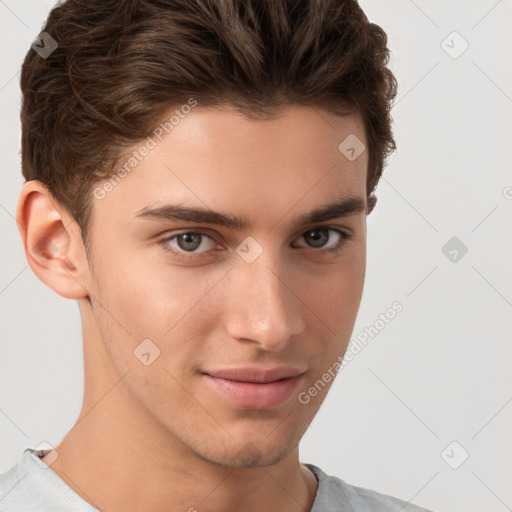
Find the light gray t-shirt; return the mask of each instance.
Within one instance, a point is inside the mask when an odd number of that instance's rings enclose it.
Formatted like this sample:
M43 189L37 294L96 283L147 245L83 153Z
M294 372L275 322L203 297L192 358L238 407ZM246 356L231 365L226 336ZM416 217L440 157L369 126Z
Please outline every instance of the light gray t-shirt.
M23 452L18 463L0 476L0 512L97 512L98 510L88 503L71 489L54 471L39 459L51 450L38 450L27 448ZM318 482L318 488L311 512L432 512L396 498L368 489L349 485L337 477L328 475L319 468L311 464L305 464L315 475Z

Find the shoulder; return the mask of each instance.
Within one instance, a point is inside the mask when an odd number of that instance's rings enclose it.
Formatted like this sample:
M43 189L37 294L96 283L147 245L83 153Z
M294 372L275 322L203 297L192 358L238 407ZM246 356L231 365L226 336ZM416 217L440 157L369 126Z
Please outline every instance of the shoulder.
M366 488L350 485L338 477L328 475L322 470L316 466L311 464L305 464L315 475L318 481L318 491L311 512L327 512L343 510L351 512L432 512L432 511L413 504L407 501Z
M0 512L92 512L96 510L78 496L39 458L47 453L43 450L27 448L23 452L17 464L0 475Z
M17 466L14 466L9 469L0 475L0 512L8 511L7 507L10 500L9 496L12 492L16 493L15 488L19 483L19 479L17 470Z

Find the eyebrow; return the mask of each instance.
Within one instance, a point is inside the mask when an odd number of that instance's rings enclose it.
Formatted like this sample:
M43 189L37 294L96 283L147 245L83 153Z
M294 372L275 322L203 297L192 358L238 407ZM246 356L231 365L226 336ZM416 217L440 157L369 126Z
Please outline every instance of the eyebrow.
M227 213L213 211L209 209L200 207L188 207L178 204L166 204L158 207L145 207L136 213L136 217L151 220L177 220L189 222L213 224L239 230L249 230L252 225L248 219L240 217ZM298 217L294 222L294 226L299 226L327 221L335 218L344 217L354 214L367 211L367 207L365 199L361 197L343 197L336 201L319 207Z

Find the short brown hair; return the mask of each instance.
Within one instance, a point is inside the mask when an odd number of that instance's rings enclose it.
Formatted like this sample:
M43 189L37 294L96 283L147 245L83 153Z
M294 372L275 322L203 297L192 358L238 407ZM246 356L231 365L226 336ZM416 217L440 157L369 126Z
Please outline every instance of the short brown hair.
M46 59L30 48L24 60L21 73L22 172L26 180L40 179L80 226L86 248L93 184L111 177L128 148L147 137L168 110L192 97L205 106L230 104L249 117L269 117L285 105L318 105L340 114L347 106L362 115L368 146L367 194L371 211L375 200L371 195L379 180L389 154L396 149L391 128L390 110L397 91L397 81L387 66L389 55L386 35L382 28L370 22L356 0L65 0L52 9L43 28L59 45Z

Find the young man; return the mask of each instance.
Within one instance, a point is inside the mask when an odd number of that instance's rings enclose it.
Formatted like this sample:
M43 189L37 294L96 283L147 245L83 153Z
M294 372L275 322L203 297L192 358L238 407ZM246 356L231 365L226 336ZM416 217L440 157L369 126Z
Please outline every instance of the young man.
M22 163L25 180L16 214L28 262L38 277L58 294L78 301L83 329L85 387L82 410L73 428L53 450L26 448L18 464L0 477L0 511L13 511L262 511L425 511L402 500L348 484L299 459L298 444L332 385L353 329L363 289L366 259L366 217L375 204L374 190L394 143L389 112L396 93L396 80L387 68L388 52L385 32L369 21L355 1L119 0L68 0L52 9L44 31L27 54L22 70Z

